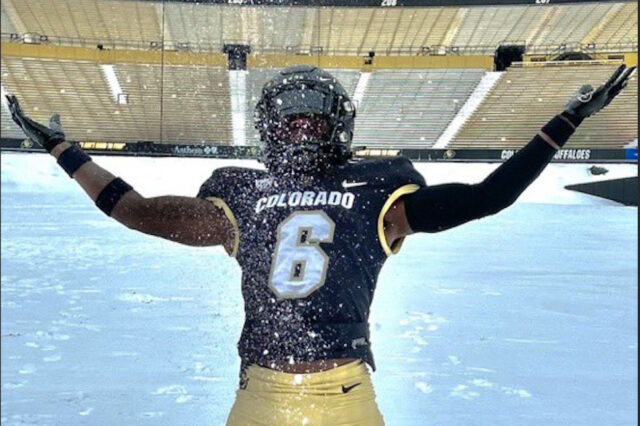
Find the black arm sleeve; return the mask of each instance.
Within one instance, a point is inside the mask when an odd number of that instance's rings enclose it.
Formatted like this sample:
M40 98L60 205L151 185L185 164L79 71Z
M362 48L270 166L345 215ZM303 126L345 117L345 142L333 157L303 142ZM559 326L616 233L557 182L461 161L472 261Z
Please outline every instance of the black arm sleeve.
M581 119L563 112L547 123L533 139L480 183L471 185L465 184L447 184L423 188L404 197L406 214L411 229L416 232L438 232L496 213L513 204L521 194L539 175L556 153L556 149L551 145L563 146L580 123Z

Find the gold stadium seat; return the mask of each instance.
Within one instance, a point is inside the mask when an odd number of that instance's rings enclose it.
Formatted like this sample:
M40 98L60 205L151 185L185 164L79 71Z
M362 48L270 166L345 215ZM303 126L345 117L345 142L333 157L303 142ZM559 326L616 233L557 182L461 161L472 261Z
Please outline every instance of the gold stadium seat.
M444 54L443 46L456 47L455 53L492 55L500 43L524 43L532 52L555 50L558 46L594 42L599 45L626 43L625 51L634 50L628 41L633 39L637 50L637 2L601 2L570 4L455 7L409 7L405 8L266 6L123 0L3 0L2 5L3 32L26 33L49 36L49 43L94 46L98 43L110 48L151 49L163 40L168 50L182 50L220 52L224 44L235 43L250 44L254 53L363 55L373 50L379 56L398 55Z
M548 15L540 28L530 41L531 44L545 46L558 46L564 44L580 43L592 27L598 23L614 5L606 3L583 3L581 4L571 4L560 6L552 6L552 12Z
M429 148L434 144L473 91L484 74L484 70L431 69L427 70L380 70L372 73L363 99L358 111L353 144L370 148Z
M318 24L314 26L311 38L315 44L322 46L330 53L341 54L354 54L361 55L373 51L379 55L416 54L422 46L437 46L445 44L448 31L454 21L457 14L457 8L432 7L434 8L410 8L404 9L354 8L340 9L332 8L320 9L319 14Z
M195 144L204 143L222 145L230 144L232 140L228 71L215 67L164 65L164 69L158 64L119 64L115 66L117 75L124 92L128 94L129 104L125 106L129 113L134 125L145 131L145 138L136 140L155 141L174 144Z
M581 84L590 84L595 87L603 83L615 69L613 65L585 65L580 66L545 67L541 68L510 68L503 76L448 146L448 148L520 148L533 137L540 128L553 116L563 110L565 104ZM633 78L626 89L603 111L585 121L567 143L566 147L619 148L637 137L637 79Z
M542 7L534 5L521 6L481 7L473 7L464 9L466 13L464 19L456 32L451 44L455 46L462 46L477 47L476 52L491 55L500 43L518 43L529 46L544 46L548 49L556 46L577 43L581 42L591 28L605 16L615 5L596 3L591 4L579 4L551 5Z
M156 2L116 0L111 1L93 0L2 0L3 11L19 33L35 33L49 36L50 42L61 44L75 44L82 43L87 46L98 43L112 44L120 46L147 48L150 41L161 41L160 3Z
M228 70L217 67L187 66L165 66L164 72L163 119L162 127L163 131L162 141L168 143L183 143L190 144L204 143L220 145L232 144L231 112Z
M18 96L26 112L36 120L46 123L50 115L55 112L61 114L64 128L69 139L83 141L112 141L121 142L152 141L179 144L197 144L202 142L218 144L229 144L232 140L229 100L228 75L226 70L212 67L176 66L165 66L163 71L159 64L115 64L114 70L123 92L127 97L127 103L120 103L112 94L100 65L90 62L3 57L2 62L3 87L9 92ZM22 136L10 122L10 118L3 113L2 129L13 129L16 138Z
M166 19L165 40L168 45L174 45L179 42L187 42L198 50L220 51L225 43L234 43L249 44L256 52L271 51L277 51L281 53L289 46L299 46L303 44L304 30L307 16L313 9L294 7L251 7L227 6L199 3L167 3L165 15Z
M3 85L7 91L18 96L25 112L35 119L46 124L50 115L55 112L61 114L64 129L69 139L80 140L120 141L127 128L126 114L119 118L115 113L120 109L113 99L99 67L95 63L71 61L2 57L2 75ZM141 136L140 129L133 128ZM134 139L138 134L130 134Z
M583 41L584 44L595 43L596 48L616 51L629 45L635 45L637 52L638 32L638 4L635 2L620 3L615 5L599 25L596 25L592 31L587 35Z

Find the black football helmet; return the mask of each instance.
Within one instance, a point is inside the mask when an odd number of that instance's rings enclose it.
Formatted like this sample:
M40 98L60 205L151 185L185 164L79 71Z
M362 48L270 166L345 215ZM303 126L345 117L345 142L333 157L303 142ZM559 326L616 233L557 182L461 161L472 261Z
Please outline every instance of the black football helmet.
M346 91L335 77L322 69L312 66L303 65L286 68L265 84L262 90L261 98L255 107L254 124L259 133L262 151L261 160L271 172L293 174L315 174L330 170L336 165L344 164L352 156L351 145L354 130L355 108Z

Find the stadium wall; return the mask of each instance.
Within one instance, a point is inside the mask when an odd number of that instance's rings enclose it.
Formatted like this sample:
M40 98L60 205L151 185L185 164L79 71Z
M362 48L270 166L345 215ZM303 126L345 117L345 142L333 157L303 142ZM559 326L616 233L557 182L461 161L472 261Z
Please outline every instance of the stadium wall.
M257 159L259 154L259 147L255 146L207 145L162 144L150 142L127 143L119 142L80 141L75 143L92 155L114 155L160 157L189 157L212 158L241 159ZM422 162L504 162L518 151L513 149L365 149L356 151L356 156L363 157L384 157L405 156L413 161ZM576 148L574 149L563 149L557 152L552 161L566 163L596 162L611 163L637 163L638 148L618 149L606 149ZM2 151L23 152L44 152L43 148L37 146L27 139L1 138L0 143Z
M494 56L476 55L455 56L451 55L433 56L375 56L369 65L365 63L370 57L338 56L319 55L315 56L297 55L248 55L247 60L248 68L283 67L294 65L306 64L319 66L323 68L360 69L364 71L379 69L438 69L451 68L460 69L465 68L493 70Z
M638 52L618 53L606 52L608 53L593 53L589 55L594 59L592 60L622 60L623 63L628 66L634 66L638 64ZM553 61L556 54L552 55L540 54L529 54L523 56L523 62L544 62Z
M35 45L19 43L1 42L2 56L41 58L64 60L89 61L102 64L125 63L180 65L205 65L223 67L227 67L227 55L222 53L160 51L130 50L112 50L92 48L49 45ZM248 68L283 67L293 65L308 64L328 68L357 69L368 71L379 69L435 69L452 68L493 69L493 56L475 55L456 56L452 55L434 56L375 56L370 64L365 64L368 57L315 55L279 55L257 54L247 56L247 64Z
M597 60L618 60L622 59L623 63L628 66L633 66L637 65L638 61L638 53L636 52L634 53L622 53L618 54L606 53L598 53L591 55Z
M115 50L78 47L1 42L0 47L3 56L34 58L42 58L62 60L88 61L102 64L125 63L151 64L184 65L207 65L227 68L227 55L223 53L189 52L132 50Z
M634 53L625 53L624 56L624 63L628 66L633 66L638 64L638 53L636 52Z

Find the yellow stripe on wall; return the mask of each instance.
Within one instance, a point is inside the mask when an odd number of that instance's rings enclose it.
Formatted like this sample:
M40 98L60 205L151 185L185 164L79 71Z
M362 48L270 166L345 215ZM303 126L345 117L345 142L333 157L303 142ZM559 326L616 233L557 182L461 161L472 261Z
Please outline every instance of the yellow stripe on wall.
M638 54L639 53L636 52L632 53L625 53L624 56L624 61L625 65L629 66L634 66L638 64Z
M314 65L322 68L355 69L366 71L381 69L420 69L465 68L493 70L494 56L471 55L467 56L386 56L375 56L371 65L365 64L366 57L362 56L294 55L256 54L247 56L247 68L258 68L285 67L293 65Z
M273 54L252 54L247 56L247 68L277 68L295 65L315 65L323 68L336 69L358 69L364 71L383 69L479 69L493 70L494 56L480 55L445 55L423 56L375 56L371 64L365 64L366 56L297 55ZM30 44L10 42L1 42L0 47L2 56L59 59L94 62L101 64L127 63L152 64L180 65L199 65L221 67L227 67L227 55L223 53L165 51L163 56L162 51L146 50L134 50L106 49L40 44ZM629 66L638 64L638 52L623 53L625 63ZM546 55L525 55L524 61L530 61L532 56L537 57ZM596 54L596 57L614 54Z
M138 50L116 50L79 47L0 42L2 56L59 59L94 62L101 64L128 63L151 64L159 64L163 62L162 51ZM227 56L222 53L202 53L164 51L164 63L168 65L205 65L227 67Z
M205 65L223 67L227 67L227 55L222 53L165 51L163 56L161 51L143 50L118 50L106 49L102 50L95 48L2 42L1 47L2 56L58 59L94 62L100 64L128 63L149 64L159 64L163 62L167 65ZM440 68L460 68L493 69L493 57L477 55L463 56L375 56L371 65L365 64L365 56L295 55L247 55L247 68L267 68L306 64L318 66L322 68L355 69L366 71L378 69L417 69Z

